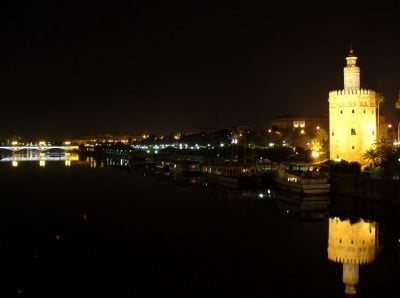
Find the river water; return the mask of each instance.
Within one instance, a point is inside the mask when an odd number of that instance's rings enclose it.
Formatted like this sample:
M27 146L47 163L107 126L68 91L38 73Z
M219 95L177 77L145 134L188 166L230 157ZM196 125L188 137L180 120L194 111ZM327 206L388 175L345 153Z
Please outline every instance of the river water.
M293 210L278 208L275 201L257 200L257 193L205 186L199 178L173 179L153 173L143 168L128 168L124 160L110 161L54 159L40 162L39 160L23 161L7 160L0 163L0 174L2 189L0 215L0 250L3 297L248 297L346 297L344 280L348 284L347 291L357 292L356 297L398 297L400 274L400 219L398 210L392 207L375 205L348 198L331 198L327 216L313 219L294 216Z

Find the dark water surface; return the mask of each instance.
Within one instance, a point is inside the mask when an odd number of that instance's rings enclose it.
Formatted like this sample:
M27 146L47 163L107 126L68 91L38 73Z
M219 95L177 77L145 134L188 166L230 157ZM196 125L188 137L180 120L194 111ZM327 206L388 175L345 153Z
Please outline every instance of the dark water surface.
M196 184L189 186L150 175L141 169L111 168L93 168L83 165L64 166L62 162L48 162L44 168L27 161L14 168L8 163L0 163L0 173L2 189L0 214L2 287L3 297L345 297L341 263L328 260L328 219L316 221L302 221L262 201L245 201L219 191L205 190ZM331 206L330 217L351 218L354 223L360 218L376 223L377 235L376 256L372 262L360 266L356 297L399 297L400 265L400 222L397 211L392 208L370 206L338 199Z

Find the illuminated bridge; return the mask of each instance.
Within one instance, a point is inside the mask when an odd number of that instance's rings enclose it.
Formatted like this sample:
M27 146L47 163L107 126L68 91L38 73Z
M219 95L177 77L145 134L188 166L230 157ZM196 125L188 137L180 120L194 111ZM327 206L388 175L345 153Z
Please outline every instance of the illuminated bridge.
M80 148L77 146L58 146L48 145L32 146L24 145L18 146L0 146L0 149L7 150L14 152L23 150L27 150L46 151L54 149L65 151L67 151L76 150Z

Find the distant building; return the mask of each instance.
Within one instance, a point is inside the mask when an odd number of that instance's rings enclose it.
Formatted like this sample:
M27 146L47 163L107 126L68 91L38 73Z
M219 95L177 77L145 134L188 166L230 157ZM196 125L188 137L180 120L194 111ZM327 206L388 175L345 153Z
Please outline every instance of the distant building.
M266 135L266 142L269 146L274 145L301 147L305 149L312 149L311 143L309 141L316 136L317 130L324 130L326 135L328 131L328 117L308 115L286 115L273 119L269 122L265 133ZM322 150L322 144L318 147Z
M310 115L306 116L302 115L285 115L271 120L268 125L268 129L284 131L293 130L302 130L306 133L312 134L316 129L323 129L328 130L328 117L320 116L314 116Z
M364 89L360 89L360 69L356 64L357 59L352 49L346 58L347 64L344 68L344 89L329 92L329 119L330 159L335 159L339 158L351 162L358 162L363 165L367 163L364 157L365 152L375 143L379 132L378 122L379 104L384 100L378 93L372 90Z
M70 139L71 144L77 145L86 144L107 143L120 143L129 144L136 141L143 139L145 137L142 135L112 135L106 134L108 135L102 135L90 136L83 138Z
M377 137L380 141L380 139L384 139L390 142L395 141L395 136L397 136L397 127L391 123L387 122L387 121L384 116L380 115L379 118L379 128Z
M184 129L180 132L178 133L181 135L186 135L186 136L198 134L206 134L214 132L218 129L215 128L196 128L192 129Z

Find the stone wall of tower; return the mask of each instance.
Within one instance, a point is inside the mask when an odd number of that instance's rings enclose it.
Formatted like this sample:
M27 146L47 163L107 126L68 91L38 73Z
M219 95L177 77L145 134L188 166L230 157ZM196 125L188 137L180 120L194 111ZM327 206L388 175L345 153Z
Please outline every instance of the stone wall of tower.
M329 92L329 128L330 150L330 159L334 159L339 158L350 162L355 161L365 165L364 153L376 142L377 126L376 122L377 116L377 95L375 91L362 89L349 90L338 90Z
M360 68L356 66L351 66L353 67L345 67L344 70L344 89L347 90L356 90L360 88Z

